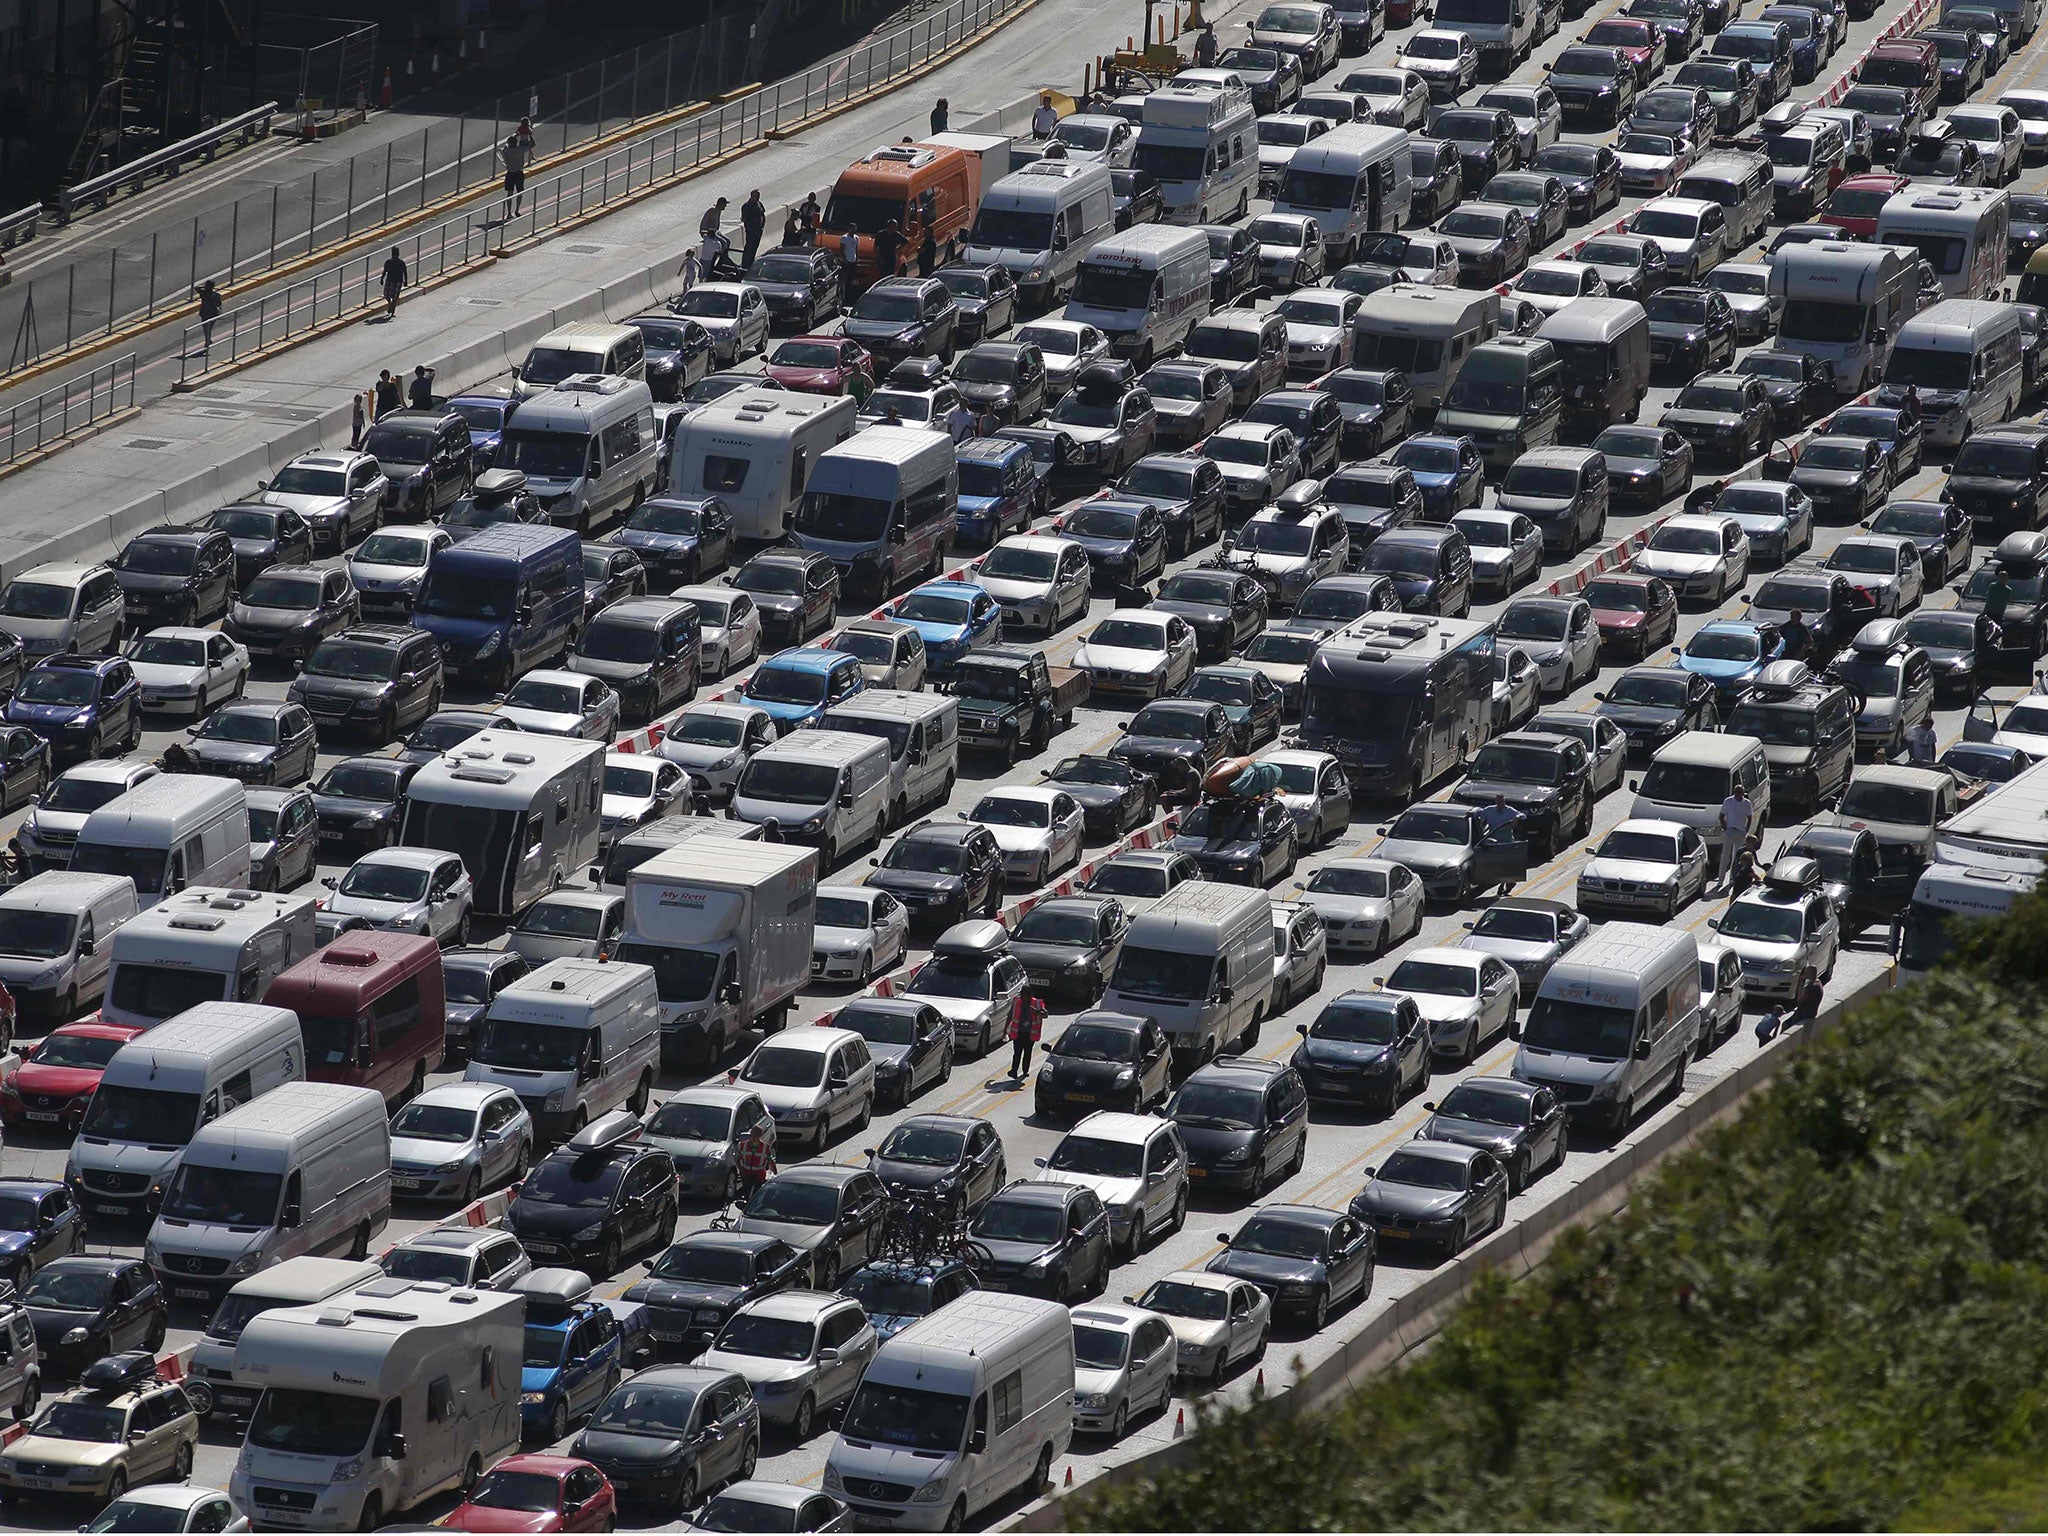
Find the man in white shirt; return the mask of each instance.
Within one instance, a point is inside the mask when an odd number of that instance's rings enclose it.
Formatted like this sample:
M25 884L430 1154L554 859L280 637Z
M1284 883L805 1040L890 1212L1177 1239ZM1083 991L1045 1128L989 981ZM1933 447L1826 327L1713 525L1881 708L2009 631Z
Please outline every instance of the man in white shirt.
M1739 780L1720 807L1719 824L1723 834L1716 885L1725 885L1731 876L1738 853L1748 840L1754 808Z
M1040 140L1049 139L1057 127L1059 115L1054 107L1049 92L1041 95L1040 103L1033 113L1031 127L1033 138Z

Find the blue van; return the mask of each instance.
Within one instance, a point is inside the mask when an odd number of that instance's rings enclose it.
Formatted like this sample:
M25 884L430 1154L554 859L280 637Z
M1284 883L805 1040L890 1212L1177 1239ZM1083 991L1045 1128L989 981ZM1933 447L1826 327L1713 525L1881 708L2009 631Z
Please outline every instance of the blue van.
M441 641L449 673L479 681L488 690L502 692L525 670L573 646L584 614L582 545L574 529L510 523L489 527L463 542L434 552L414 606L412 622Z
M992 437L967 439L955 447L958 475L958 534L985 547L994 545L1011 532L1023 532L1046 511L1049 498L1044 482L1037 476L1028 444L1008 439Z
M818 724L825 712L863 689L866 680L858 659L849 653L817 647L802 647L782 651L759 665L746 683L741 698L772 716L782 736L805 726Z

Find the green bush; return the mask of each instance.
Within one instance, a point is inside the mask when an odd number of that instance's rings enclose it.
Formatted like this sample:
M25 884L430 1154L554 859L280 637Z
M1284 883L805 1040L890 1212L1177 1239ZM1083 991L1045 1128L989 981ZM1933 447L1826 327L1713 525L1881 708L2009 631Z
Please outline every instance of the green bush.
M2010 1488L2010 1466L2037 1464L2048 1439L2048 1029L2044 1027L2048 899L2038 898L1972 938L1951 968L1863 1008L1795 1061L1730 1124L1666 1165L1615 1220L1567 1235L1541 1270L1518 1286L1483 1279L1428 1352L1325 1414L1283 1418L1269 1406L1205 1419L1197 1459L1160 1478L1073 1501L1066 1515L1076 1529L1135 1530L1887 1528L1903 1520L1974 1523L2041 1507L2039 1487Z

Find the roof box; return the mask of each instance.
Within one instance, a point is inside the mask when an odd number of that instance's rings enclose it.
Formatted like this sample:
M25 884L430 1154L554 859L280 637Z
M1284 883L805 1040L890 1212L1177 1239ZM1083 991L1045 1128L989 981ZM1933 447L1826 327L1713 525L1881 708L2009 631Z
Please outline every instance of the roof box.
M955 924L939 936L932 946L933 956L940 957L987 961L1006 951L1010 943L1010 933L999 923L985 918Z
M604 1114L593 1120L569 1139L565 1145L574 1152L583 1153L608 1150L636 1139L643 1129L640 1119L627 1110L621 1109Z

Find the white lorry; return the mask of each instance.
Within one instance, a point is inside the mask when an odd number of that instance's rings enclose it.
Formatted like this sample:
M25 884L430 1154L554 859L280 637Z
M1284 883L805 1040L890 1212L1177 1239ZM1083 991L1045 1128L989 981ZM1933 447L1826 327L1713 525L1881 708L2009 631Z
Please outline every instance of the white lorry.
M1957 923L2002 915L2037 888L2042 874L2048 871L2048 763L2037 763L1949 818L1934 830L1934 859L1919 875L1894 940L1901 982L1926 974L1951 951Z

